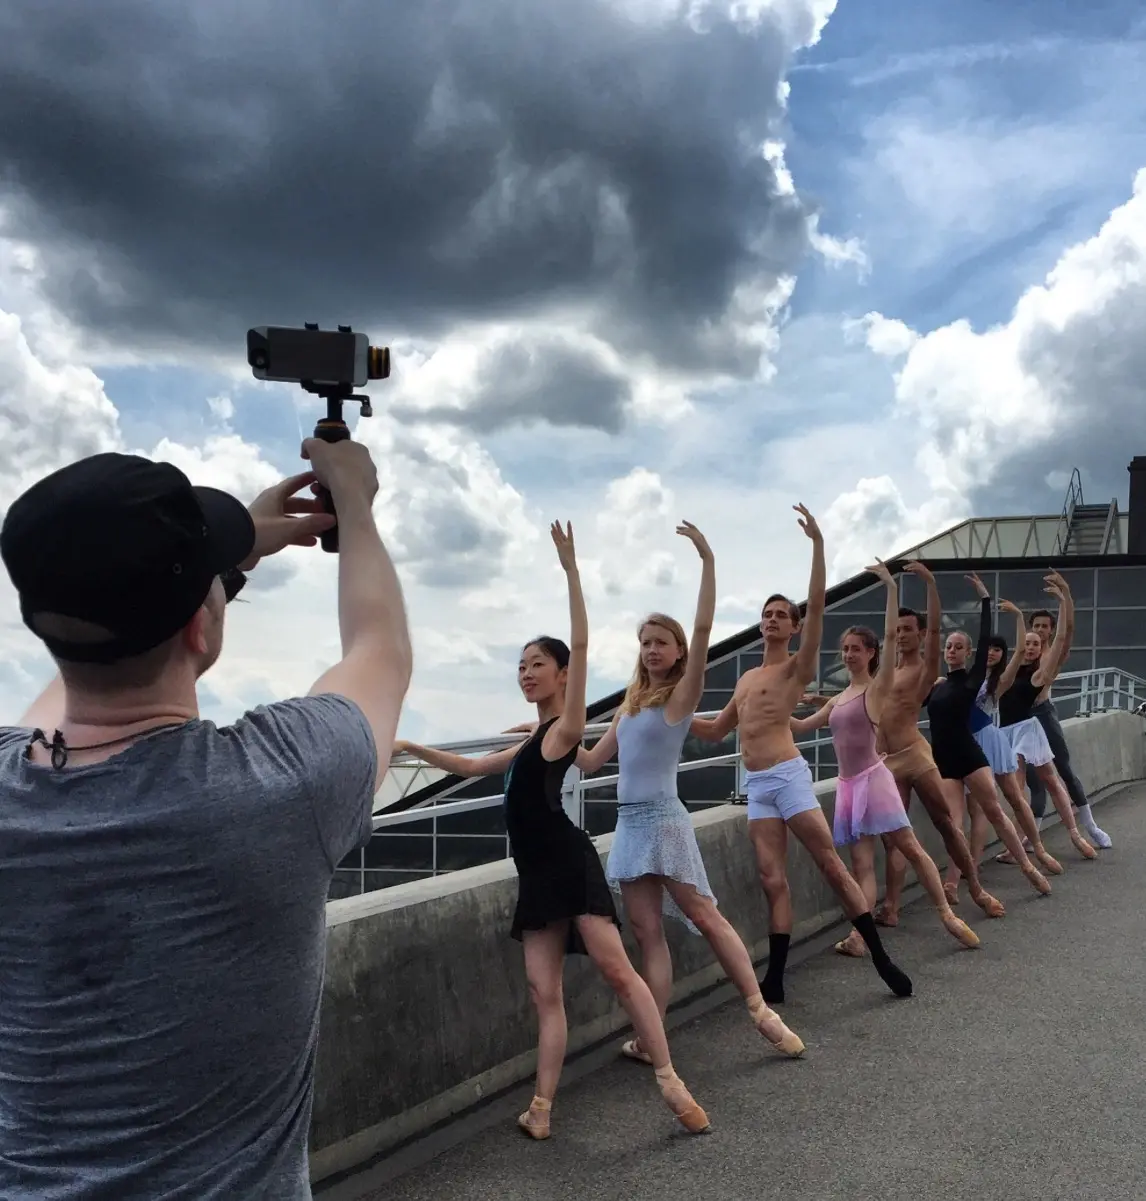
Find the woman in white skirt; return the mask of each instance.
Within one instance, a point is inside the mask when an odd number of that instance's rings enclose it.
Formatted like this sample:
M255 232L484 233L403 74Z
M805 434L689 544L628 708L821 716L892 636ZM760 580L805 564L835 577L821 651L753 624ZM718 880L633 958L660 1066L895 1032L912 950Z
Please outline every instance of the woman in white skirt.
M1000 724L1019 762L1014 778L1021 787L1027 764L1031 765L1049 793L1074 845L1084 859L1095 859L1098 853L1079 831L1068 792L1054 765L1054 756L1041 724L1031 713L1040 693L1057 678L1066 650L1065 643L1053 645L1044 657L1039 634L1026 631L1024 618L1018 607L1004 600L1000 605L1001 611L1013 613L1016 619L1016 650L1000 676L997 689ZM1074 606L1069 592L1048 576L1047 592L1059 598L1061 621Z
M987 675L978 693L970 719L972 733L983 752L1026 840L1028 849L1047 872L1060 875L1064 868L1046 849L1041 839L1038 823L1026 798L1017 773L1018 759L1007 733L998 726L999 688L1008 653L1006 640L998 634L990 636L987 663ZM989 823L977 805L965 796L960 799L971 812L971 852L975 862L980 862L991 831ZM961 874L957 866L951 863L946 872L946 886L956 897ZM1014 607L1005 601L1000 604L1001 611L1011 611ZM961 812L954 815L961 824L965 814ZM959 637L955 631L948 640Z
M664 915L683 921L691 932L705 937L725 971L743 996L757 1031L780 1050L795 1057L803 1053L804 1044L764 1002L750 955L736 931L718 909L703 864L689 812L679 799L676 780L682 747L703 692L707 653L716 602L714 557L701 531L686 521L676 531L694 544L702 560L702 574L691 648L679 622L662 614L651 614L639 627L640 652L632 681L608 731L591 750L581 750L575 763L585 774L593 774L616 756L619 768L617 826L606 867L608 881L620 894L640 949L642 973L664 1017L671 995L674 972L663 926ZM623 1043L622 1054L644 1063L652 1062L636 1038Z

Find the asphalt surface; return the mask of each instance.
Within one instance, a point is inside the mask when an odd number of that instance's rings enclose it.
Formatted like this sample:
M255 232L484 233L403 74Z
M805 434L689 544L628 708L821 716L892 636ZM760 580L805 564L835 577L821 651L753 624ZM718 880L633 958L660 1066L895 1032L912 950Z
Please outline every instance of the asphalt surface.
M790 963L783 1016L809 1046L800 1062L779 1058L754 1032L739 1001L717 1007L670 1030L675 1068L708 1111L713 1130L702 1137L682 1135L661 1102L650 1070L616 1058L613 1047L568 1066L553 1114L553 1136L546 1144L529 1141L512 1124L532 1093L527 1087L347 1180L316 1190L319 1201L538 1201L640 1199L758 1201L798 1197L805 1201L1063 1201L1136 1199L1146 1196L1146 1151L1141 1134L1146 1107L1146 921L1146 787L1139 786L1103 802L1096 813L1116 844L1093 863L1082 863L1059 826L1047 833L1048 847L1067 867L1048 898L1038 899L1014 869L987 861L983 881L1008 907L1004 920L988 920L964 898L959 910L983 938L982 950L964 951L940 929L927 902L913 902L885 940L893 956L914 979L916 996L900 1001L889 996L867 961L847 960L816 946Z

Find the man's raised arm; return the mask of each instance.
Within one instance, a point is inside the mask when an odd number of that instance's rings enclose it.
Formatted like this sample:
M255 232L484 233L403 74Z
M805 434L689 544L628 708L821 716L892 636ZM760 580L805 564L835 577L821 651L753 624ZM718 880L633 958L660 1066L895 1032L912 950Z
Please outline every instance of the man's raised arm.
M378 489L376 469L365 446L350 440L332 444L311 438L304 443L304 455L311 460L320 483L330 491L337 513L339 544L338 613L343 659L323 674L310 690L311 695L336 694L353 701L363 712L374 736L377 754L379 783L389 765L399 716L412 673L412 651L400 582L376 526L370 506Z
M800 645L795 657L795 670L800 683L807 685L817 678L819 670L819 656L822 640L824 613L826 601L826 567L823 537L817 523L806 507L802 505L793 506L800 515L799 524L813 544L813 556L806 609L801 631Z

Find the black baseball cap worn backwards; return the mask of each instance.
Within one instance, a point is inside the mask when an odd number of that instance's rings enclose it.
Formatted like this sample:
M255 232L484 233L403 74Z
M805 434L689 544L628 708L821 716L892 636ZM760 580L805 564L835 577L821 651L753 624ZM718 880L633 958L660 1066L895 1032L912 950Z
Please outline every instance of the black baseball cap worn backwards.
M253 521L241 502L221 490L194 486L177 467L131 455L104 452L59 469L31 487L10 508L0 529L0 554L19 596L23 620L56 658L73 662L110 663L151 650L176 635L204 602L216 577L238 567L251 554L256 539ZM50 637L37 628L36 616L51 613L78 619L109 630L112 638L96 642L69 642Z

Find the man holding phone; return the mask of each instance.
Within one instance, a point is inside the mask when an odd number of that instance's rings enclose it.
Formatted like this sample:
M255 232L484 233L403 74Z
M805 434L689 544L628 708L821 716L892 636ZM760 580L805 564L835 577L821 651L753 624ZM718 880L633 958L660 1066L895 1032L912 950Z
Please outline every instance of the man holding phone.
M365 446L309 439L302 448L313 469L265 491L248 510L226 493L195 487L175 467L124 454L93 455L40 480L11 506L0 532L0 552L20 599L22 617L54 657L60 673L19 723L0 730L0 1192L5 1201L155 1198L299 1201L310 1197L307 1145L325 957L325 903L336 864L370 836L373 795L386 767L413 665L401 588L370 511L378 476ZM229 580L289 545L312 545L335 521L306 490L317 482L336 502L340 540L338 614L343 654L304 697L261 706L224 729L199 718L196 683L221 652Z

